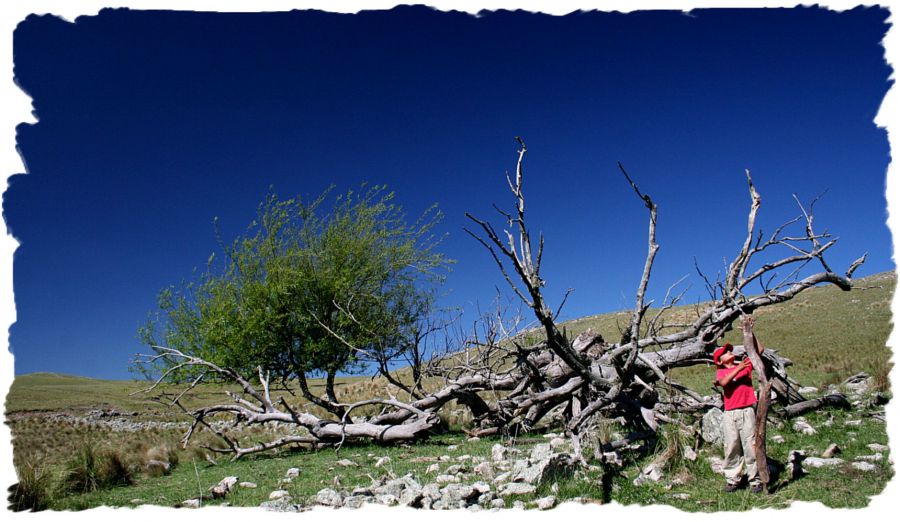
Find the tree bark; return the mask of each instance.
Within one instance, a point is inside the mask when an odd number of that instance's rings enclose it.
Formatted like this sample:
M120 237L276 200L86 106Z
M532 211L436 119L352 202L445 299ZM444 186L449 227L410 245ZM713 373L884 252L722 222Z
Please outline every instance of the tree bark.
M768 380L764 363L758 351L758 342L753 332L753 320L748 317L743 322L743 335L746 352L756 371L758 382L758 394L756 410L756 435L754 449L759 475L764 488L768 488L770 479L769 475L766 448L766 426L770 400L770 396L772 384Z

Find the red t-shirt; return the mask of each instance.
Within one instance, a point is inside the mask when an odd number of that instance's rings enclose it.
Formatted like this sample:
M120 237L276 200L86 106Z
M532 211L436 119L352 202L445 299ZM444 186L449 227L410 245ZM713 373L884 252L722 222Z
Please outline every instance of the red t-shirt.
M757 401L754 389L752 383L752 364L741 371L723 388L724 392L724 409L727 411L754 405ZM717 381L735 369L733 368L718 368L716 374Z

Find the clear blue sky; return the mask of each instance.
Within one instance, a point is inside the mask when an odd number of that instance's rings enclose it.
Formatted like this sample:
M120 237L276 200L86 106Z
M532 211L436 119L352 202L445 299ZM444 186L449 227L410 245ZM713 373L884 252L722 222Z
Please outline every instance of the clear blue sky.
M818 225L841 238L829 254L833 268L842 270L865 250L871 254L858 276L893 269L884 190L889 153L886 134L872 123L890 83L882 47L887 11L870 8L837 13L813 8L612 14L584 13L561 17L505 12L469 15L399 7L391 11L346 15L305 12L274 14L215 14L110 10L69 23L51 16L30 17L14 34L15 80L33 99L39 123L18 127L18 145L30 174L12 177L3 208L8 227L21 244L14 258L14 286L18 318L9 337L17 373L52 371L107 378L127 378L128 360L142 348L135 337L162 287L184 280L216 250L212 220L218 215L225 238L243 231L271 184L280 195L316 195L333 183L341 192L364 181L389 184L412 215L437 202L445 213L443 252L457 260L442 304L488 307L502 281L490 256L463 231L465 211L492 218L491 202L509 206L503 172L514 167L517 135L529 145L526 186L532 228L547 236L544 272L549 300L555 307L567 287L576 289L563 313L568 319L630 306L646 252L646 211L615 168L619 160L659 205L659 252L650 291L658 300L673 281L690 274L690 301L705 296L692 259L713 274L736 253L744 237L748 200L743 170L749 168L764 199L760 223L766 231L797 214L791 193L806 201L827 190L816 208Z

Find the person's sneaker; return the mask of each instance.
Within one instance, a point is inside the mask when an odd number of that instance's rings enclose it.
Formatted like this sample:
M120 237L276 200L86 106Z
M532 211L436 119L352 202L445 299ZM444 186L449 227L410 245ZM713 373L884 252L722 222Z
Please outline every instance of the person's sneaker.
M725 493L729 493L734 492L738 489L738 484L727 483L724 488L723 490Z
M757 494L765 492L764 491L764 486L761 484L755 484L750 489L751 493Z

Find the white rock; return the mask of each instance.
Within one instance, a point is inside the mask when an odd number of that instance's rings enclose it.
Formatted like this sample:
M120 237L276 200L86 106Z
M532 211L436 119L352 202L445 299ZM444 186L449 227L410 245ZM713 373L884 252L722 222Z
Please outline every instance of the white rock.
M295 478L299 476L300 472L299 468L291 468L286 472L285 477L288 478Z
M253 489L257 488L257 484L252 482L248 482L244 481L246 482L240 482L238 485L239 487L249 489Z
M524 510L526 506L524 502L520 500L518 500L513 503L513 509L518 510Z
M492 448L492 460L497 461L505 460L507 455L508 451L506 447L500 444L495 444Z
M381 467L391 462L391 458L387 456L383 456L378 459L375 464L375 467Z
M770 438L773 442L781 444L785 442L785 440L783 436L779 435L774 435Z
M288 491L284 490L276 490L271 492L269 496L269 500L276 500L284 498L289 498L290 496Z
M223 497L229 493L238 481L238 476L229 476L224 478L216 485L210 488L209 490L214 498L219 498Z
M343 503L343 499L340 493L330 488L326 488L319 491L316 495L315 500L318 504L333 507L340 507Z
M441 455L438 460L441 462L448 462L452 460L452 459L450 456L446 455Z
M358 464L348 459L342 459L338 461L337 460L336 464L343 467L354 467L358 466Z
M563 438L557 437L550 440L550 448L556 451L565 446L568 442Z
M477 436L467 437L467 442L476 442L480 441L480 438Z
M798 392L801 394L814 394L818 392L818 388L810 386L805 386L807 387L803 387L799 388Z
M884 458L882 454L876 453L877 454L869 455L858 456L854 459L857 460L872 462L876 462L880 461Z
M839 458L828 458L810 457L806 457L802 462L802 464L815 468L828 467L840 465L845 461Z
M841 453L841 448L835 443L831 443L822 454L822 458L830 458L837 454Z
M873 451L878 452L884 452L888 451L889 447L888 446L877 443L872 443L867 445L867 447Z
M686 500L690 499L690 495L687 493L677 493L672 495L673 498L680 500Z
M539 510L545 510L550 509L554 507L556 503L556 496L547 496L536 500L535 503Z
M454 451L459 447L456 445L451 445L447 446L447 451Z
M877 467L875 465L869 462L855 462L851 465L856 469L862 471L874 471Z
M813 435L817 433L815 429L807 422L802 418L797 418L793 424L793 430L802 433L806 435Z
M200 499L188 499L190 500L186 500L181 503L182 506L188 508L198 508L202 505Z
M440 465L436 463L431 465L426 469L425 473L428 474L435 473L439 471L440 469Z
M854 420L849 420L845 421L845 425L848 426L859 426L862 424L862 420L858 419Z
M529 494L533 493L537 488L533 485L522 483L508 483L500 490L499 495L501 496L520 495Z
M686 444L683 448L683 457L689 461L695 461L697 457L697 453L693 450L694 449Z
M467 455L466 453L466 455L462 455L457 457L456 459L458 462L462 462L467 461L472 459L471 455Z
M447 483L459 483L461 479L457 476L453 475L441 474L443 475L438 475L435 479L436 482L440 484Z

